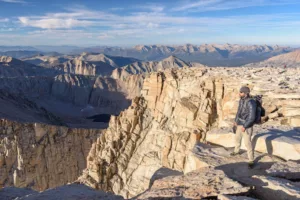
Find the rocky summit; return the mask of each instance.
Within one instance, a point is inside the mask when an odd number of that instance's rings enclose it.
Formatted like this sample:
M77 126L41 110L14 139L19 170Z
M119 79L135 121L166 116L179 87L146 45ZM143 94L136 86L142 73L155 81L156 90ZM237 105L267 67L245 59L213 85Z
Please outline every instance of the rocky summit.
M185 64L175 57L171 57L155 64L156 67L141 74L130 74L120 79L97 77L86 77L75 75L60 75L41 80L24 77L22 86L8 78L1 78L2 82L0 136L0 187L0 199L54 199L58 198L71 199L199 199L299 199L300 184L300 109L299 68L254 67L220 68L212 68ZM234 146L234 135L231 128L238 104L238 91L242 85L249 85L253 95L263 95L263 106L266 112L263 123L254 127L253 144L255 151L255 165L253 169L248 169L245 148L242 144L242 154L235 157L230 156ZM66 121L63 114L58 119L55 111L49 112L49 106L41 110L38 99L59 99L66 104L83 105L92 104L85 109L88 112L104 103L99 97L115 99L119 91L123 91L128 101L121 106L122 98L114 104L104 104L111 110L115 104L124 108L109 117L107 127L101 129L89 126L77 128L70 126L71 119ZM173 67L160 69L166 63L172 63ZM8 114L14 105L16 116ZM9 107L3 108L4 102L9 102ZM31 120L23 120L31 115Z

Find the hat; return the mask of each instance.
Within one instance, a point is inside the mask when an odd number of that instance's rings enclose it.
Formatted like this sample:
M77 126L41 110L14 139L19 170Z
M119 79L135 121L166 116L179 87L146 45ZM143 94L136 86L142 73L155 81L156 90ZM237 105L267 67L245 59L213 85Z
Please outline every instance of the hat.
M250 91L249 87L245 86L244 86L240 88L240 93L242 93L249 94L250 92Z

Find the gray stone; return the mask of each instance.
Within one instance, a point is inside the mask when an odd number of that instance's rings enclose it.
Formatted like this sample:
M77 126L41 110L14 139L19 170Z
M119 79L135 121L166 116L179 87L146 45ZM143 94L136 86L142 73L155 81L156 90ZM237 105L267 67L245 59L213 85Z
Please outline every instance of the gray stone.
M261 185L256 185L255 190L255 192L260 198L264 199L289 200L295 200L300 198L300 188L292 182L287 180L278 178L262 176L254 176L253 178L257 179L257 180L261 181Z

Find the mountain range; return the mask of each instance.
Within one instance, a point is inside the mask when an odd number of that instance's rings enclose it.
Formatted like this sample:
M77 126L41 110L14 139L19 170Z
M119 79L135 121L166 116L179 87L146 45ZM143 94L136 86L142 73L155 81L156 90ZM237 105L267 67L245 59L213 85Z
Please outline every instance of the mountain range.
M290 52L295 49L288 47L283 47L276 45L272 46L268 45L255 45L221 44L207 44L197 45L188 44L184 45L140 45L130 48L99 46L90 47L86 48L73 46L57 46L59 47L52 46L20 47L0 47L0 54L17 58L23 58L35 56L41 54L45 55L60 56L63 54L67 54L75 56L81 55L82 52L93 53L102 53L109 56L129 57L144 61L158 61L173 55L188 62L198 62L210 66L238 66L261 61L277 55Z
M226 44L222 45L214 44L209 44L197 45L188 44L184 45L178 46L154 45L139 45L132 48L109 47L95 47L83 49L79 49L79 51L94 52L103 53L109 55L127 57L131 57L146 61L155 61L160 60L173 55L179 58L188 62L198 62L210 66L237 66L247 64L252 62L256 62L264 60L273 56L292 51L292 48L288 47L281 47L277 45L273 46L263 45L247 45ZM75 53L78 51L72 51Z

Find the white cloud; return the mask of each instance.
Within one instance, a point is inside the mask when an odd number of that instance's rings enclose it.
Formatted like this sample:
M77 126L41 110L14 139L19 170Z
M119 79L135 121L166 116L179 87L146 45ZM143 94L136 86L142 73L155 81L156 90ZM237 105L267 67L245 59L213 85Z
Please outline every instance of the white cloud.
M244 1L238 0L200 0L190 2L192 1L185 2L185 3L171 9L173 11L182 11L199 12L210 11L225 10L229 10L233 9L250 7L267 6L283 5L296 4L300 4L300 2L296 0L242 0Z
M151 5L142 7L142 8L148 9L153 12L161 12L165 9L164 8L163 6L154 5Z
M249 26L259 26L260 24L267 23L271 25L284 25L287 21L289 25L293 23L297 20L298 13L283 14L283 13L268 15L246 15L238 16L216 17L208 17L172 16L167 13L145 12L133 13L123 16L106 12L99 12L83 9L69 9L69 12L53 13L49 13L43 16L37 16L19 17L19 22L25 27L34 27L44 29L71 29L81 27L93 27L98 28L103 27L108 28L113 30L138 28L142 29L151 28L162 29L166 27L175 27L184 28L187 26L215 28L219 28L220 29L238 25L246 27Z
M70 18L66 19L54 18L49 18L34 20L33 18L33 20L26 17L19 17L19 21L25 26L27 26L45 29L56 29L67 28L80 27L84 27L89 26L93 24L93 22L89 21L79 20Z
M171 10L176 11L181 11L189 9L196 8L204 6L207 6L214 5L214 4L222 2L224 0L202 0L200 1L193 1L193 3L189 2L186 4L176 7Z
M165 40L177 37L177 41L187 41L197 37L206 38L213 35L225 35L224 33L231 34L236 31L240 34L240 31L248 32L257 28L261 28L260 32L280 29L287 30L295 27L299 27L298 13L280 13L276 14L229 16L223 17L198 17L186 15L175 16L174 13L162 12L156 12L162 9L149 9L143 12L131 12L124 16L116 13L90 10L80 7L70 7L65 12L49 13L39 16L24 16L18 18L23 30L33 30L26 27L34 27L38 29L37 31L31 31L17 37L21 38L25 38L29 41L35 42L34 38L39 38L39 41L51 42L68 44L75 44L93 40L102 42L123 43L130 41L145 40L155 41L166 36ZM195 4L190 4L188 9L198 9L196 2ZM215 2L218 0L207 0L206 4ZM221 37L226 39L226 35Z
M26 3L26 1L20 0L0 0L1 2L12 3L24 3L22 4Z

